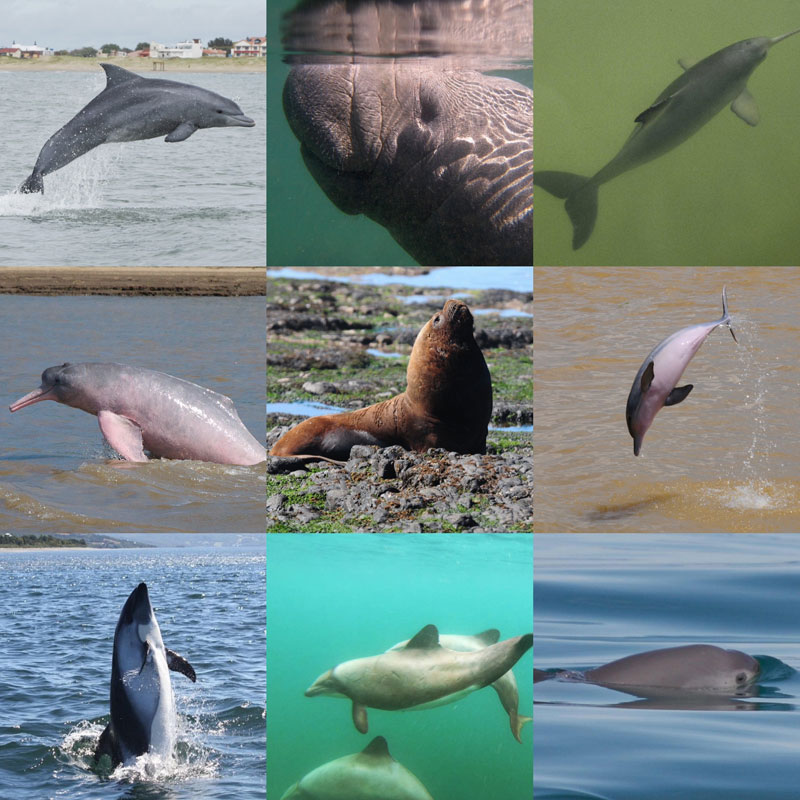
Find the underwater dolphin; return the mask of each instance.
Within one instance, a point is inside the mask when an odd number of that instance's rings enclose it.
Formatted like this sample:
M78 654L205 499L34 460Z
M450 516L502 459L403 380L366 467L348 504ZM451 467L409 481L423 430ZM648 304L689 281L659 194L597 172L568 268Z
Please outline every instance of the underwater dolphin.
M150 602L146 583L140 583L127 599L121 611L114 635L110 689L110 722L101 734L95 753L95 759L99 762L104 755L110 756L112 769L121 764L130 765L137 757L149 752L154 753L165 759L171 757L174 742L175 712L169 670L180 672L196 682L196 672L183 657L164 647L159 627Z
M103 143L132 141L164 136L166 142L182 142L200 128L236 126L253 127L256 123L244 114L236 103L214 92L189 84L163 79L148 79L115 65L102 63L107 79L106 87L68 122L48 139L42 148L32 172L19 189L21 193L44 192L43 178Z
M506 673L532 645L532 634L515 637L472 652L460 652L441 647L436 626L427 624L401 650L391 650L379 655L343 662L319 677L304 693L308 697L323 695L346 697L352 700L352 716L355 727L363 734L368 731L367 707L389 710L432 707L455 701L471 692L493 683Z
M167 374L143 368L113 363L64 364L44 370L40 386L8 407L13 412L40 401L51 400L80 409L97 416L100 428L106 440L125 460L146 462L145 448L154 458L189 459L236 465L254 465L266 459L266 449L250 433L241 421L230 398L195 384Z
M675 387L687 365L710 333L720 325L726 325L737 342L731 323L727 305L726 287L722 288L723 313L719 320L693 325L679 330L660 342L648 355L638 370L628 397L626 409L626 418L628 429L634 440L634 455L639 456L644 436L661 407L675 405L683 401L693 388L692 384L681 387Z
M540 171L534 173L534 183L555 196L566 200L565 207L573 226L573 249L577 250L588 240L594 227L597 214L599 186L623 173L662 155L681 144L709 121L730 102L733 113L754 127L759 121L759 113L754 99L747 89L747 81L754 70L766 57L768 50L775 44L800 32L800 28L781 36L752 38L729 45L693 65L682 59L678 63L686 71L666 87L650 106L635 118L637 125L617 155L591 178L566 172Z
M281 800L404 800L434 800L419 780L405 767L393 759L389 752L387 742L382 736L377 736L361 752L336 759L315 769L284 793Z
M511 731L517 741L521 743L521 730L524 724L533 721L531 717L519 715L518 710L519 700L517 682L511 669L492 684L499 697L501 704L508 715ZM498 642L500 635L498 629L489 629L475 635L440 634L439 641L442 646L449 649L464 652L475 652ZM393 646L390 650L400 650L408 644L408 639Z

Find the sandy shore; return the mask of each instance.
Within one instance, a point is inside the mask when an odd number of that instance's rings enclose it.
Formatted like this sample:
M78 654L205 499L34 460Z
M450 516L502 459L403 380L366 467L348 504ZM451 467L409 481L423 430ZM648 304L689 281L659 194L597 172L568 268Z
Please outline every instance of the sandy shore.
M258 267L229 267L225 268L205 267L174 267L170 268L126 267L105 268L95 267L0 267L0 294L68 295L151 295L206 296L256 296L265 294L265 270Z
M125 58L86 58L71 56L52 56L47 58L35 59L0 58L0 71L98 71L101 63L111 63L132 71L150 74L156 77L172 73L233 72L250 73L266 71L266 58L249 57L235 58L222 58L206 57L199 59L155 59L137 57ZM153 66L154 60L164 64L164 70L155 70Z

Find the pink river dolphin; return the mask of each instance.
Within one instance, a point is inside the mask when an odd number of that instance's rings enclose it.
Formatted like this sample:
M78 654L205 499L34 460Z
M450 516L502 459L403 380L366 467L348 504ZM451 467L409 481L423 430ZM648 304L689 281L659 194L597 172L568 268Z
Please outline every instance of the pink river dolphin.
M52 400L96 415L103 435L112 448L128 461L147 461L146 449L153 458L188 459L235 465L253 465L266 460L266 447L254 438L241 421L230 398L185 380L153 370L113 363L64 364L44 370L41 386L9 406L11 413L40 401Z
M674 333L659 343L648 355L637 372L627 401L626 416L628 429L634 440L634 455L639 456L644 436L661 407L675 405L683 401L693 389L693 384L675 387L692 358L710 333L721 325L727 326L733 338L737 341L730 323L725 286L722 292L723 316L716 321L689 326Z

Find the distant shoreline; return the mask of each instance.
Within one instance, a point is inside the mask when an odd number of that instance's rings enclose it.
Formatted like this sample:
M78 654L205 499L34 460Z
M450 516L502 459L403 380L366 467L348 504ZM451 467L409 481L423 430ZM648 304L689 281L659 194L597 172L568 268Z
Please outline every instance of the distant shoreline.
M155 296L257 296L266 294L265 269L260 267L27 267L0 267L0 294L55 295L132 295Z
M248 57L226 58L204 57L200 59L156 59L136 57L126 58L112 58L108 57L88 58L73 56L52 56L38 59L22 59L7 57L0 57L0 71L100 71L100 63L111 63L129 70L158 77L166 76L170 73L199 73L206 72L257 73L266 72L266 57ZM155 62L164 63L164 70L156 70L153 66Z

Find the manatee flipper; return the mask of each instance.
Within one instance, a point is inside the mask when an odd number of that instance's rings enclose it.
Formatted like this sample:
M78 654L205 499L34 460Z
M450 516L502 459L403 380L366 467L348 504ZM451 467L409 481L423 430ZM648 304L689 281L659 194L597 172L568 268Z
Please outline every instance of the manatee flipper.
M167 662L169 669L186 675L192 682L196 682L196 675L195 671L188 661L178 654L166 647Z
M103 408L97 415L101 431L111 447L115 450L126 460L138 462L149 461L143 449L142 431L140 427L128 419Z
M352 716L355 727L360 733L365 734L368 732L368 723L366 707L363 705L353 701L352 706Z
M666 406L676 405L681 402L686 398L693 388L692 384L681 387L674 388L667 397L664 404Z
M539 186L556 197L565 199L565 207L573 227L573 249L577 250L585 244L593 231L598 211L598 186L588 178L572 173L555 171L534 172L534 185Z

